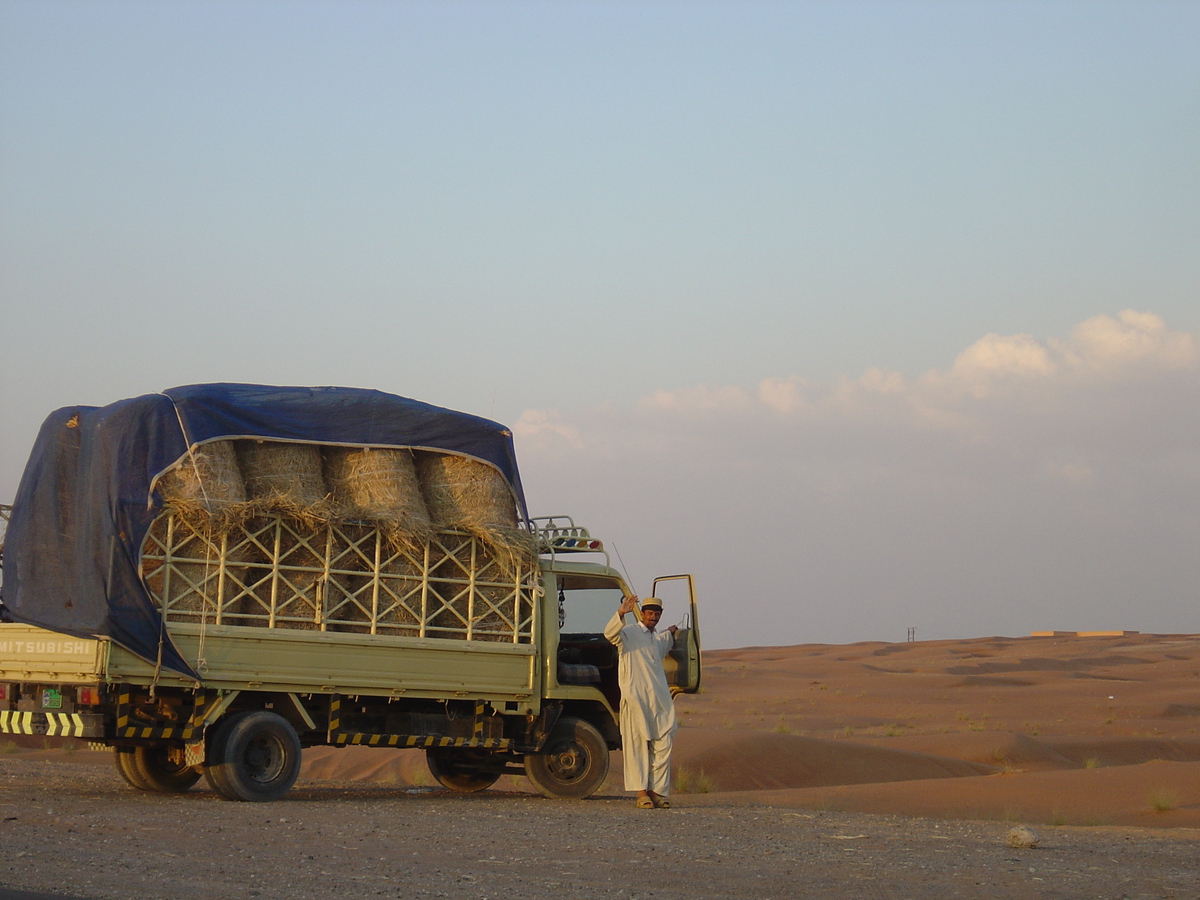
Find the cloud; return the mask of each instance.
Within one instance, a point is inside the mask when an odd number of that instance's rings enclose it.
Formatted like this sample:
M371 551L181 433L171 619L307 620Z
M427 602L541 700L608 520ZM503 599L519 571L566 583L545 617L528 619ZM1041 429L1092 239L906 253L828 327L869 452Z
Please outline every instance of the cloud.
M973 386L972 393L976 396L982 396L977 386L1001 378L1027 378L1051 376L1058 370L1048 348L1040 344L1030 335L1003 336L996 334L989 334L959 354L950 373L951 378Z
M575 452L603 444L608 450L625 434L631 452L645 445L648 433L656 433L660 443L690 454L721 444L720 433L735 427L761 434L803 433L820 444L873 433L893 441L937 432L943 441L1031 447L1050 438L1071 439L1064 426L1090 416L1094 427L1081 429L1080 436L1095 441L1097 423L1111 422L1118 431L1128 424L1130 397L1193 389L1200 375L1200 344L1194 334L1169 330L1157 315L1126 310L1114 318L1102 314L1076 326L1068 339L1039 342L1030 335L987 335L962 351L948 370L932 370L916 378L873 367L857 378L822 384L797 376L765 377L755 387L699 385L678 390L657 390L645 396L632 410L581 411L568 419L557 411L527 410L517 427L518 436L533 438L551 432L564 438L563 448ZM708 434L697 447L697 432Z
M740 412L749 409L754 401L748 393L739 387L714 387L707 385L700 385L695 387L673 391L660 390L642 399L638 405L641 410L671 412L684 415L718 415Z
M1124 310L1115 319L1102 315L1088 320L1073 328L1070 342L1060 351L1077 366L1098 373L1116 374L1138 364L1157 370L1193 370L1200 359L1200 344L1194 334L1169 330L1162 318L1152 313Z
M545 447L560 443L573 450L582 449L579 429L564 422L559 410L525 410L513 427L515 438L530 445Z
M1200 540L1200 347L1197 335L1171 329L1154 313L1129 310L1082 321L1063 339L1038 340L1030 335L986 335L961 352L950 367L912 377L878 368L825 384L793 375L764 377L755 387L708 385L651 392L635 405L567 412L527 410L514 430L534 507L573 508L637 542L623 556L658 570L678 567L672 554L692 561L723 599L714 610L721 644L862 639L900 633L910 624L957 634L1079 627L1187 630L1194 608ZM736 611L737 598L746 593L778 599L757 609L753 622Z

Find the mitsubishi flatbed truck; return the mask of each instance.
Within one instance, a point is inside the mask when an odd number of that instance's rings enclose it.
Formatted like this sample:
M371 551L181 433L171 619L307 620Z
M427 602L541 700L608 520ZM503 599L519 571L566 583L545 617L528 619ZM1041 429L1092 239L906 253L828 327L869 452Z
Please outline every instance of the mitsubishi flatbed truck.
M585 798L605 784L611 751L620 747L616 650L600 633L630 585L610 564L603 542L564 515L534 520L526 515L509 432L493 422L371 391L201 384L103 407L60 410L46 421L14 503L4 544L0 644L0 733L71 738L114 749L117 770L134 789L168 792L187 791L202 777L226 799L272 801L288 792L299 772L301 748L315 745L423 748L436 781L455 791L485 790L504 774L522 774L547 797ZM418 543L395 542L379 522L304 518L277 512L230 517L217 528L162 502L161 475L216 440L283 440L321 447L397 448L474 460L498 472L511 494L528 552L505 558L480 528L437 526ZM682 626L664 666L674 693L699 690L700 650L692 576L655 578L653 591Z

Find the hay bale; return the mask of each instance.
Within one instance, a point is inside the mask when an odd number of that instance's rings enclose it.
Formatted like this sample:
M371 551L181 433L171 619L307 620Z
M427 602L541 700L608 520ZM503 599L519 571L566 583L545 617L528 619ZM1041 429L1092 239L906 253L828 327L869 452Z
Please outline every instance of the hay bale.
M415 455L418 478L431 521L435 527L458 529L479 537L505 573L512 573L536 559L536 544L532 534L517 527L517 514L513 495L502 475L493 467L476 459L427 451L417 451Z
M415 549L428 540L433 528L422 495L412 454L410 450L328 447L323 452L325 477L330 488L332 508L337 518L365 521L375 524L395 546Z
M420 637L421 615L419 588L422 582L422 569L400 557L381 568L381 587L378 606L377 633L397 636Z
M505 479L494 467L473 458L427 451L416 451L416 465L420 486L431 521L437 526L455 528L516 528L517 520L514 499Z
M311 550L309 545L323 550L325 541L322 525L306 525L305 521L272 515L248 517L240 529L230 533L227 557L243 565L239 568L227 567L238 581L230 584L222 624L256 627L271 627L270 617L274 603L275 627L317 631L321 626L321 592L323 569L322 555ZM277 529L279 551L277 560L273 554Z
M278 560L276 561L275 628L298 630L322 630L324 621L322 590L324 563L322 549L325 545L324 528L306 525L302 519L281 530ZM264 599L269 600L269 594Z
M374 623L379 634L419 635L419 624L415 616L400 604L400 600L410 589L421 585L421 567L391 546L381 532L370 526L344 523L333 527L329 577L324 586L324 614L327 631L370 634ZM376 552L380 554L378 578L375 571Z
M430 624L429 636L466 641L469 628L471 641L514 643L516 624L529 615L529 605L527 597L523 591L518 601L521 606L518 617L514 620L513 588L489 586L473 588L475 603L471 604L471 588L465 588L452 598L448 606L437 613ZM523 637L520 642L528 644L529 637ZM503 610L503 615L491 607Z
M395 552L382 561L379 571L379 590L377 612L377 633L399 636L420 637L423 613L422 596L426 583L426 562L430 561L430 571L434 569L442 553L428 542L417 548L389 548Z
M168 621L216 622L219 604L224 605L238 593L246 572L245 567L231 564L245 561L243 552L231 551L226 553L224 575L222 580L220 545L226 531L213 528L211 520L198 521L169 508L156 519L144 544L141 572L147 590L167 613ZM163 562L166 557L171 558L169 567Z
M165 503L190 521L212 520L216 527L223 528L237 518L247 499L245 486L240 471L233 440L218 440L194 447L178 464L160 477L157 487Z
M252 440L236 441L236 453L248 500L258 511L278 513L312 523L325 520L329 515L328 490L324 478L321 452L317 446L310 444Z
M200 539L194 536L188 539L169 541L169 513L158 517L152 525L143 552L156 558L169 554L173 557L169 566L161 558L143 559L141 563L141 575L148 592L158 603L168 621L215 620L217 586L212 583L219 574L219 564L212 560L190 561L203 552Z
M501 559L489 553L485 543L481 539L474 555L474 573L470 572L470 553L450 554L432 570L430 582L431 594L445 598L446 604L434 615L430 624L430 636L465 640L469 629L472 641L514 642L514 633L529 616L531 609L529 590L517 590L516 573L506 567ZM527 635L520 642L529 642Z
M370 634L373 614L372 573L376 542L370 539L374 533L370 527L342 523L333 527L330 535L329 578L324 584L323 615L326 630Z
M323 615L320 591L323 568L321 553L314 553L304 543L323 548L324 544L319 528L330 518L329 491L324 478L321 448L311 444L258 440L236 441L236 450L249 504L257 514L283 516L278 560L272 560L262 553L253 561L249 594L240 601L241 624L267 626L271 601L274 596L275 628L318 630L322 628Z

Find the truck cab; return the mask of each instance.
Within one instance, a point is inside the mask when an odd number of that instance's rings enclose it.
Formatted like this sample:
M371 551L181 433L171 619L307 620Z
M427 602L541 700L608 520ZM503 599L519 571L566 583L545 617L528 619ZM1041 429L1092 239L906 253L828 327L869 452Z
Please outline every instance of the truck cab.
M542 584L541 623L543 708L557 719L540 753L525 758L524 773L539 791L548 796L587 796L602 785L608 773L608 751L620 748L619 716L618 649L604 637L604 629L632 587L612 565L602 542L565 515L531 520L538 538ZM674 647L663 663L672 694L698 691L700 684L700 649L693 582L690 575L671 575L654 579L652 593L664 605L664 622L678 625Z

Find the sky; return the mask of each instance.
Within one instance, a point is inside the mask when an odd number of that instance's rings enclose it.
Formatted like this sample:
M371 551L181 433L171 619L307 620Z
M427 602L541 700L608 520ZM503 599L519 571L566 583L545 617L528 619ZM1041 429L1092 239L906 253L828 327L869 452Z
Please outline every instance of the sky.
M106 403L180 384L215 381L372 387L493 418L512 426L532 513L570 515L604 539L640 591L658 574L695 573L705 646L901 640L1084 629L1196 632L1200 587L1200 6L1189 2L317 2L0 2L0 503L11 501L40 421L61 405Z

